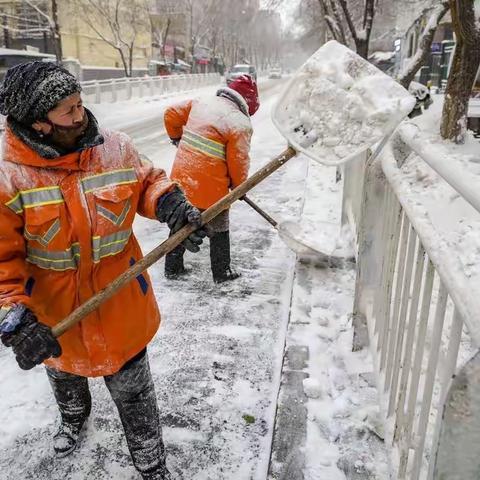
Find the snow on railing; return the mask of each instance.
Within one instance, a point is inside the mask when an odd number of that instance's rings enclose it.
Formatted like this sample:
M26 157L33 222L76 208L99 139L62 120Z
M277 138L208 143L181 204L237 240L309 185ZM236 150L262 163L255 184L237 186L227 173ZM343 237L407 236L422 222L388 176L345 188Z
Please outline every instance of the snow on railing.
M403 125L380 159L369 162L365 156L344 166L344 188L343 217L357 234L358 266L354 307L354 322L356 347L367 338L361 327L366 326L376 372L380 403L385 423L385 441L391 460L391 477L400 480L455 478L466 480L476 479L480 470L478 443L480 436L480 354L467 361L480 347L480 298L460 267L456 251L440 238L424 209L412 198L410 185L399 166L412 151L427 163L456 190L458 194L480 212L480 193L471 187L462 174L450 167L450 162L424 144L411 125ZM462 380L451 383L455 374Z
M133 98L138 98L179 92L199 88L204 86L220 84L221 78L218 73L209 73L207 74L192 74L146 77L132 77L118 78L103 80L95 80L82 82L83 95L87 102L92 103L115 102L129 100Z

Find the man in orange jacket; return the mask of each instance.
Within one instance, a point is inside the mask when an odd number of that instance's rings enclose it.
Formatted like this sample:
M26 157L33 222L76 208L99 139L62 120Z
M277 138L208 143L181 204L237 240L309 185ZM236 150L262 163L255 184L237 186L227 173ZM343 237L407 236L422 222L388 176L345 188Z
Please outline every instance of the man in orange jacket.
M249 153L252 130L250 118L259 108L257 85L249 75L243 75L224 88L219 89L215 97L201 100L190 100L170 107L165 111L164 120L167 133L178 149L171 174L171 178L179 183L191 203L201 210L207 209L228 193L230 188L234 188L247 179L249 167ZM239 274L233 271L230 266L229 211L226 210L207 225L210 247L211 266L214 282L219 283L238 278ZM176 278L186 273L183 261L185 249L180 245L166 256L165 265L165 275L169 278Z
M79 433L90 412L91 400L87 377L103 376L119 412L134 465L145 480L162 480L171 478L166 466L158 409L146 348L159 327L160 316L147 272L141 275L58 339L53 337L51 328L96 293L101 290L143 256L132 231L132 224L136 213L166 222L174 231L189 222L199 225L201 213L192 206L165 173L140 157L129 138L122 134L99 129L96 119L82 104L79 83L69 72L51 63L31 62L10 68L0 90L0 110L7 118L0 172L0 335L3 345L12 348L20 368L29 369L44 361L61 416L61 425L54 438L54 450L58 456L68 455L76 446ZM190 235L185 245L191 251L198 251L203 233Z

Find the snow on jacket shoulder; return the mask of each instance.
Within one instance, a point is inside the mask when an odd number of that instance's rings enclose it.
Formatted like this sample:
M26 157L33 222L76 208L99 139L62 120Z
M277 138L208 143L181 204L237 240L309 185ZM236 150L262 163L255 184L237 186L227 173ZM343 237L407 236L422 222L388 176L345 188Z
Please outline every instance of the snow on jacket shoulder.
M237 186L248 178L250 141L252 133L250 118L240 111L237 105L229 99L218 97L213 97L208 100L192 100L169 107L165 113L164 119L167 132L171 138L181 138L170 177L181 185L189 201L199 208L206 209L228 193L229 189Z
M0 294L0 317L15 303L24 303L33 310L41 322L53 326L70 314L74 309L105 287L143 256L132 231L132 225L136 212L154 219L157 199L174 186L162 170L154 169L148 161L142 161L128 137L122 134L104 131L105 144L50 160L41 157L7 129L3 141L3 157L0 161ZM125 287L116 295L59 338L63 352L62 357L44 362L53 368L84 376L102 376L114 373L149 342L158 328L160 318L148 275L144 273Z

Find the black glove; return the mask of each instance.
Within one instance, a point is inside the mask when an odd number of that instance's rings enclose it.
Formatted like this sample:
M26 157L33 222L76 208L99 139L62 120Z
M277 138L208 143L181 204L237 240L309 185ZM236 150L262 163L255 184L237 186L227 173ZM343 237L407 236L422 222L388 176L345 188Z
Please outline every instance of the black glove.
M59 343L52 333L51 328L44 324L38 322L36 317L29 309L22 305L17 305L10 310L0 326L0 338L3 344L7 347L11 347L16 357L16 360L21 369L26 370L32 369L36 365L40 364L46 359L53 357L59 357L62 353L61 347Z
M175 147L179 147L178 146L181 140L181 136L180 138L170 138L171 144L175 146Z
M170 229L171 235L175 233L188 223L198 227L201 225L201 212L195 207L189 203L180 189L177 187L173 190L163 195L158 201L156 211L156 215L159 221L166 222ZM186 249L192 252L198 252L204 238L207 234L204 228L198 228L195 232L191 233L182 243Z

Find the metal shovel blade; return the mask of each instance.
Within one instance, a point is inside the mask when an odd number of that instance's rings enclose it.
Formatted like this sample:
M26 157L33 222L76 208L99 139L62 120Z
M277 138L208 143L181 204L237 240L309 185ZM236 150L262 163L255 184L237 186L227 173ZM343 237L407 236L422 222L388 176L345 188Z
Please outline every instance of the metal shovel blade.
M330 41L313 54L289 82L272 112L272 121L294 149L325 165L338 165L353 158L386 136L402 121L415 105L415 98L397 82L348 48L335 41Z
M321 267L343 267L346 263L350 261L350 257L340 256L325 253L321 248L312 244L307 244L306 238L300 225L291 221L286 221L279 223L269 215L247 196L243 197L244 202L254 209L258 213L269 223L276 229L279 236L286 245L296 254L299 261ZM329 225L335 227L332 223Z
M330 267L337 268L342 268L355 262L354 255L346 252L339 255L335 254L333 247L330 252L326 245L320 246L308 240L307 236L304 233L301 225L291 221L285 221L280 223L276 227L280 237L289 248L296 253L298 260L303 263L307 263L322 268ZM332 223L331 227L335 227Z

